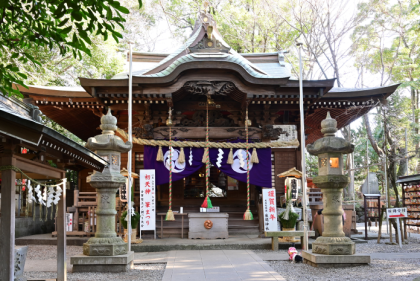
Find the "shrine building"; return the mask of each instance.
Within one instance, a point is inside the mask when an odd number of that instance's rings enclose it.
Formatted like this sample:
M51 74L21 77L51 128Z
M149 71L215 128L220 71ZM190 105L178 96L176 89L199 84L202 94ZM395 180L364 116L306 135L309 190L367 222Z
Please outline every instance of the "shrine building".
M254 176L251 172L250 187L250 206L255 219L251 221L242 221L242 215L247 205L247 183L242 180L244 175L241 154L233 154L233 161L239 161L240 167L231 166L234 172L225 171L212 162L209 179L212 187L212 204L229 214L229 232L242 231L259 232L258 207L259 195L263 187L275 188L278 197L284 193L284 179L275 176L292 168L301 169L299 93L299 80L292 79L291 65L286 62L283 52L238 54L223 39L211 14L201 11L193 31L186 43L170 54L133 52L133 133L136 140L168 140L170 136L173 142L205 142L207 132L210 142L245 142L246 135L245 124L247 111L249 120L248 138L250 143L264 143L279 142L284 144L270 149L268 156L257 150L259 164L253 163L255 170L261 165L269 165L268 172ZM25 97L25 102L38 106L42 113L84 141L99 134L100 119L109 109L116 118L120 136L127 142L128 118L128 100L129 82L128 73L119 73L111 79L98 79L80 78L81 88L32 86L19 89ZM358 89L334 87L335 79L322 80L303 80L303 92L306 144L312 143L323 136L319 126L329 110L332 118L336 119L338 129L342 128L363 115L389 96L397 89L398 85ZM199 165L185 176L172 182L172 210L184 207L184 212L198 212L205 196L205 166ZM159 148L148 149L134 141L132 154L121 155L121 168L126 168L128 156L132 158L133 172L152 166ZM157 200L158 212L167 212L169 202L169 182L157 185ZM86 181L86 177L94 170L88 168L79 170L77 189L82 192L95 192ZM185 149L185 166L174 164L172 175L180 177L189 168L189 156L193 157L193 149ZM225 162L228 155L216 151L215 157ZM173 222L173 233L180 233L178 222ZM171 109L172 131L166 124ZM137 203L139 183L136 178L135 186ZM157 169L156 178L162 177ZM174 154L179 157L180 149Z

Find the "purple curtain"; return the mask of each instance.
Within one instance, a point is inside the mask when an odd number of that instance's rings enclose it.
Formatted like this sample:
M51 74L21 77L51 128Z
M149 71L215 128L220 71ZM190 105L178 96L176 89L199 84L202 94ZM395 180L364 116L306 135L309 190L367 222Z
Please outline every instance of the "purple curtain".
M229 155L229 149L222 149L210 148L210 162L225 174L233 178L242 182L246 182L247 170L245 149L233 149L233 157L234 163L231 165L226 163ZM185 163L179 165L178 160L180 148L173 148L172 161L172 180L175 181L185 178L199 170L204 164L202 161L204 150L203 148L184 148L185 158ZM250 174L250 183L258 186L272 188L271 159L271 148L266 148L262 149L257 149L259 164L249 162ZM155 169L156 173L156 184L159 185L169 183L169 151L168 147L162 147L164 158L164 162L160 162L156 161L158 151L158 147L152 146L144 146L144 169ZM248 152L249 159L251 158L252 148Z
M242 182L247 182L247 172L246 149L233 149L233 157L234 163L231 165L227 163L229 153L230 149L224 149L210 148L210 162L225 174L233 178ZM250 174L250 183L262 187L272 188L271 160L271 148L256 149L260 163L251 163L252 148L248 151Z
M185 163L181 164L178 163L178 159L180 151L180 148L173 148L172 161L172 181L176 181L187 177L195 172L201 168L204 164L202 160L204 149L200 148L184 148L185 159ZM169 147L162 147L164 158L164 162L156 161L158 151L158 147L154 146L144 146L144 169L155 169L156 173L156 184L158 185L165 184L169 182L169 166L170 168Z

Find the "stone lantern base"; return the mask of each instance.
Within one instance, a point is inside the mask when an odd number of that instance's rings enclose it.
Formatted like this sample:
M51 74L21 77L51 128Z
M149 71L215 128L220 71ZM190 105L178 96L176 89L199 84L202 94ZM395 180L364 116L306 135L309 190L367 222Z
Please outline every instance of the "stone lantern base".
M362 265L366 265L370 263L371 259L370 255L363 254L347 255L327 255L314 253L311 251L303 251L302 254L303 259L303 263L310 265L314 267L331 268L337 268L358 266Z
M70 258L70 262L73 266L72 272L126 272L133 268L134 254L133 250L123 255L111 256L97 256L77 255Z
M350 238L346 237L318 237L314 243L313 241L312 248L312 252L317 254L330 255L355 255L355 244Z
M99 238L93 237L88 240L88 242L83 244L83 254L89 256L111 256L122 255L127 254L128 250L128 243L125 243L120 237L110 238Z

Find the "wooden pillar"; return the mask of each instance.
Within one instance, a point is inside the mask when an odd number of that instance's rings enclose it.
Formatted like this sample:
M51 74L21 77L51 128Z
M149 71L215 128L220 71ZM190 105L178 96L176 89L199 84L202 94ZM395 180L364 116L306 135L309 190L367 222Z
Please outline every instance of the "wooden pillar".
M65 171L62 176L63 180L63 184L62 187L63 191L58 205L57 224L57 281L67 281L67 275L66 252L66 186L67 180L65 177Z
M6 170L2 172L1 209L0 251L1 269L0 280L7 281L14 281L14 256L15 234L15 188L16 172L12 170ZM16 166L16 159L11 155L6 155L1 157L1 166L9 166L11 165Z

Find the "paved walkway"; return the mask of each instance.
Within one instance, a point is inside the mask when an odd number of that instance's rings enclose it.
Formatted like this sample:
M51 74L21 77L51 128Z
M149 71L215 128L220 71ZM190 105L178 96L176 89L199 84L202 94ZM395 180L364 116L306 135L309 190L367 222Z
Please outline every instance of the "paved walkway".
M210 281L213 280L218 281L222 280L226 281L253 280L266 281L285 280L257 255L252 250L201 250L199 251L170 251L168 257L168 261L162 281L176 281L193 280L197 281L206 280Z

